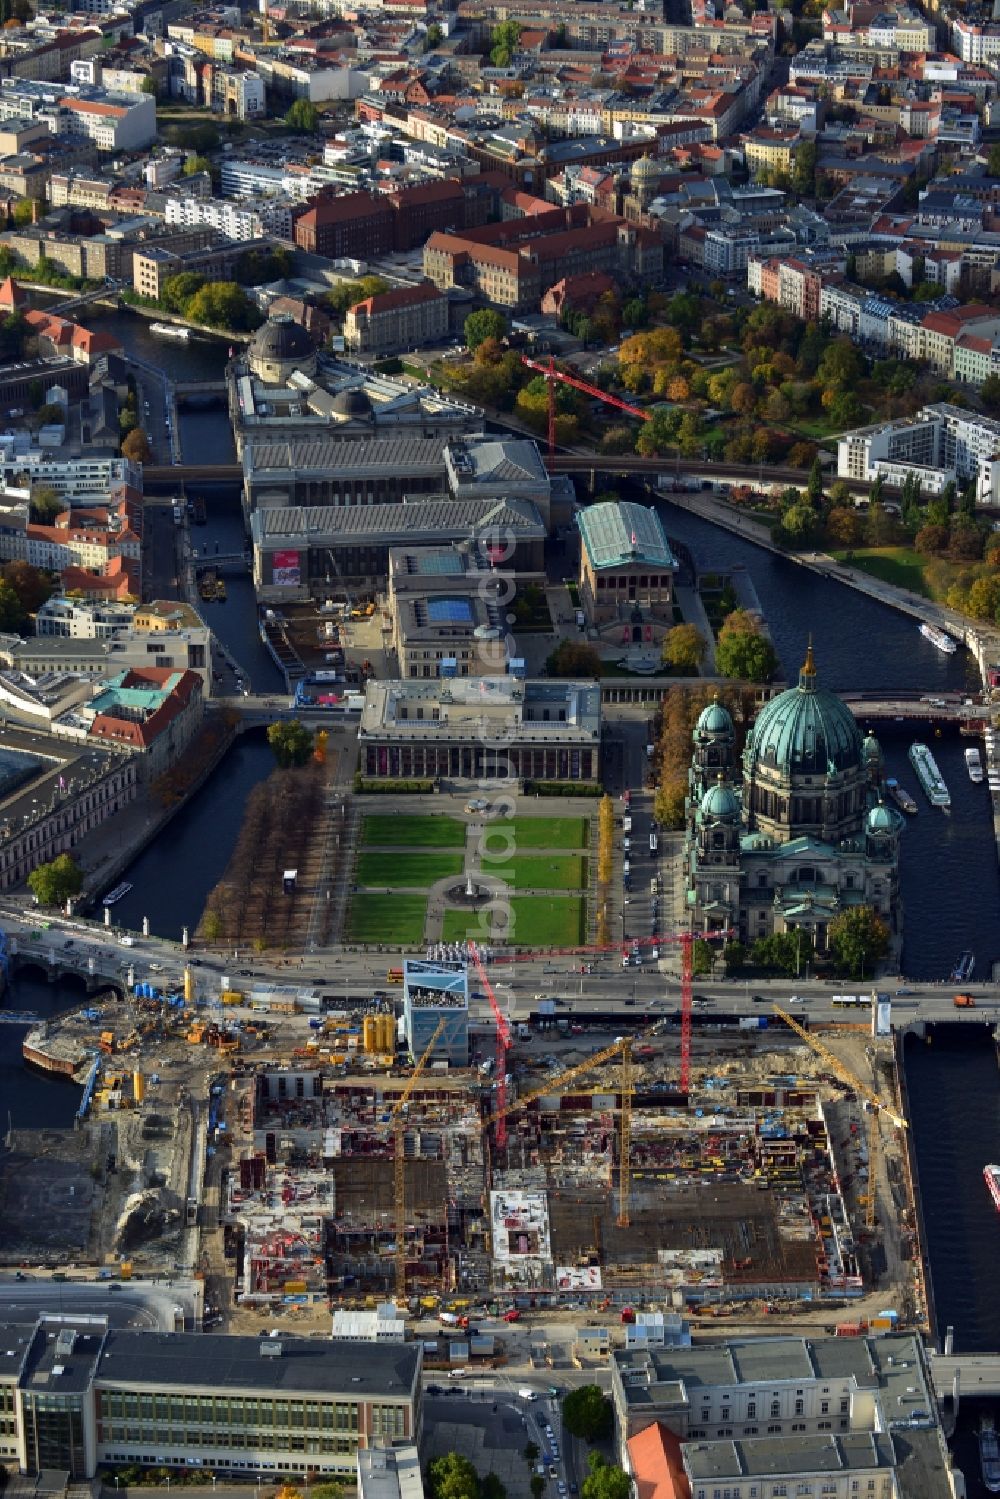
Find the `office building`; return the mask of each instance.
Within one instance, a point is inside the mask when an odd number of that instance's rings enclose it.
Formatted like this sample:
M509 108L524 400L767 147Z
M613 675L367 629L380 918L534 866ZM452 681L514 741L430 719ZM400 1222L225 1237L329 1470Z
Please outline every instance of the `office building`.
M407 959L403 965L403 1010L406 1042L415 1061L421 1057L435 1036L439 1023L443 1023L443 1028L435 1041L430 1060L446 1060L451 1066L466 1067L469 1061L469 995L468 966L462 961Z
M246 1482L259 1476L305 1483L307 1472L349 1480L356 1474L359 1450L420 1441L422 1344L371 1343L360 1360L357 1343L284 1336L279 1338L143 1332L112 1329L106 1317L42 1315L35 1324L7 1324L0 1342L0 1407L6 1414L4 1434L24 1475L55 1469L83 1482L104 1465L202 1468Z
M941 493L949 482L975 485L977 505L995 506L1000 500L1000 422L974 411L944 403L924 407L914 416L844 432L837 442L838 476L868 482L880 476L888 483L899 487L910 474L918 480L924 497Z
M423 347L446 338L449 326L449 299L428 281L412 287L397 288L368 298L348 308L344 320L345 347L354 352L384 353Z

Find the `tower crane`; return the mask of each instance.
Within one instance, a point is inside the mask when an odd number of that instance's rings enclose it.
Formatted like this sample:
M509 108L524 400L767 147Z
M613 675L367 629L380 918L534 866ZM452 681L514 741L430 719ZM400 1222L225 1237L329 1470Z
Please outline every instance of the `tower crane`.
M908 1121L888 1105L821 1041L810 1033L779 1005L772 1004L773 1011L814 1053L824 1061L832 1072L868 1102L871 1108L871 1126L868 1131L869 1167L869 1178L866 1192L861 1199L866 1210L866 1227L870 1229L875 1226L876 1178L880 1144L879 1129L879 1115L885 1115L898 1129L908 1129Z
M400 1095L390 1113L388 1121L393 1133L394 1145L395 1275L396 1301L405 1300L406 1286L405 1216L405 1111L417 1083L430 1059L434 1048L445 1026L445 1020L442 1016Z
M534 360L523 354L520 359L524 366L543 375L547 383L548 399L548 449L550 457L554 455L556 447L556 431L555 382L562 383L606 404L644 421L650 421L650 411L630 404L591 384L556 368L554 358L550 355L547 364Z
M548 1096L617 1057L621 1058L619 1089L621 1097L619 1136L618 1184L618 1215L616 1220L618 1227L628 1227L630 1223L631 1183L631 1165L630 1161L632 1102L634 1087L633 1060L633 1037L622 1036L610 1045L546 1081L543 1085L522 1095L505 1107L505 1115L520 1112L542 1097ZM661 1030L667 1020L661 1019L641 1033L638 1039L642 1041ZM483 1125L484 1130L500 1122L499 1108Z

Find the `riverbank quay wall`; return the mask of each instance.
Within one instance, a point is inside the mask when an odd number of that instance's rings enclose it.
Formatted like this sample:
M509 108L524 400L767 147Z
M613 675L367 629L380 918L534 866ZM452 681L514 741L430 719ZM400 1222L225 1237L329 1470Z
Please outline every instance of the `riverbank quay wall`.
M915 1300L924 1309L920 1324L928 1337L936 1343L938 1339L937 1318L922 1199L920 1195L915 1142L912 1129L900 1131L900 1144L908 1195L913 1207L915 1246L914 1266L920 1268L914 1272L920 1278L913 1288ZM906 1037L912 1034L925 1044L927 1028L923 1022L916 1021L893 1033L893 1057L896 1091L900 1102L902 1118L911 1118L904 1052Z

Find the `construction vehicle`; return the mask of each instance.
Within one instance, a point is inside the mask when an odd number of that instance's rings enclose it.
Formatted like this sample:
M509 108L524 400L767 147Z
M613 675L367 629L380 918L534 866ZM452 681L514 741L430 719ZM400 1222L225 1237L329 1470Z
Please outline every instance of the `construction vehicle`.
M907 1120L882 1101L880 1097L821 1041L810 1033L779 1005L772 1004L773 1011L812 1051L826 1063L830 1071L866 1101L871 1111L871 1122L868 1132L868 1179L866 1190L859 1199L865 1208L866 1226L870 1231L875 1225L877 1182L877 1164L880 1148L879 1119L883 1114L899 1129L909 1129Z
M110 1031L102 1031L99 1044L100 1051L108 1055L113 1054L115 1047L115 1039L114 1032Z
M975 1008L975 1000L971 995L964 993L954 995L953 1002L954 1007L959 1008Z
M442 1016L389 1116L388 1123L393 1134L394 1146L395 1273L396 1304L403 1308L406 1303L405 1170L405 1136L406 1108L416 1085L429 1062L435 1046L445 1026L445 1021Z

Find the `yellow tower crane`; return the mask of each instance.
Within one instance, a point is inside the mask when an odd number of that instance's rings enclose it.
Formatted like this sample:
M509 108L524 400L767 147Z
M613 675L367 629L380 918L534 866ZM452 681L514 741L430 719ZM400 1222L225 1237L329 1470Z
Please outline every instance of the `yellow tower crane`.
M866 1100L871 1107L871 1124L868 1131L869 1175L867 1190L860 1198L866 1210L866 1225L870 1230L875 1225L876 1179L880 1147L879 1116L884 1114L899 1129L909 1128L907 1120L882 1101L877 1094L844 1063L821 1041L810 1033L779 1005L773 1003L772 1010L811 1050L825 1062L831 1071Z
M394 1146L395 1275L396 1302L403 1303L406 1293L405 1198L405 1111L417 1083L430 1059L434 1048L445 1026L445 1019L441 1018L436 1028L390 1114L388 1122L393 1132Z
M632 1097L634 1089L633 1058L633 1038L622 1036L609 1046L551 1078L542 1086L518 1097L505 1108L505 1115L521 1111L540 1098L561 1090L570 1083L616 1057L621 1057L619 1089L621 1097L619 1137L618 1184L618 1213L616 1221L619 1227L628 1227L630 1223L631 1181L630 1151L631 1147ZM661 1020L642 1033L638 1039L643 1040L662 1028L666 1021ZM493 1125L500 1115L495 1113L485 1121L484 1130Z

